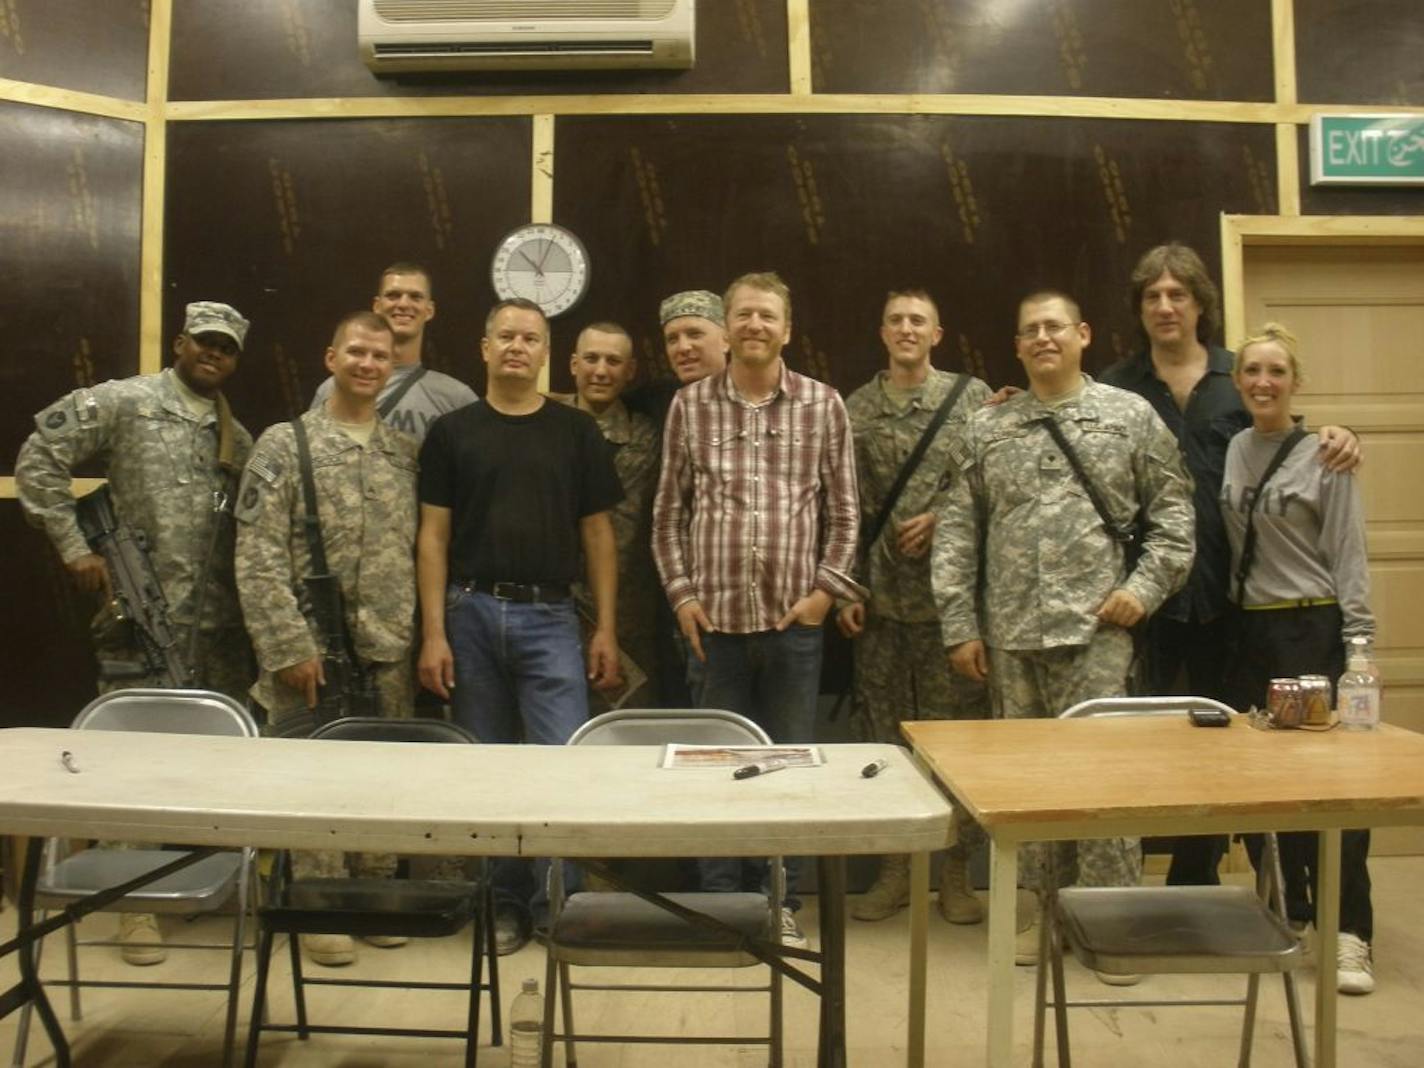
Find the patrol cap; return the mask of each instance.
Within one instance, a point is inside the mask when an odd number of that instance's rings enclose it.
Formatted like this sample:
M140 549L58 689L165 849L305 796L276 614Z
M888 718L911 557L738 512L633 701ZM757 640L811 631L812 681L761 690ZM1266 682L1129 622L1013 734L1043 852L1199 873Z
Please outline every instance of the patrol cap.
M677 292L663 300L660 306L660 323L665 326L671 320L686 316L694 316L704 318L721 326L725 326L725 312L722 298L716 294L705 290Z
M224 303L205 301L197 301L187 304L184 331L189 336L210 332L222 333L232 338L241 350L250 324L236 309Z

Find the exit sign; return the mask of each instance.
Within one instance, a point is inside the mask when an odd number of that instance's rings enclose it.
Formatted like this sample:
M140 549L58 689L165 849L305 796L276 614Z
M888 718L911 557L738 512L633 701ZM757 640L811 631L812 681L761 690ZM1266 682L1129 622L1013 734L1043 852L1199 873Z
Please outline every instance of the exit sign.
M1312 116L1310 132L1311 185L1424 185L1424 114L1317 114Z

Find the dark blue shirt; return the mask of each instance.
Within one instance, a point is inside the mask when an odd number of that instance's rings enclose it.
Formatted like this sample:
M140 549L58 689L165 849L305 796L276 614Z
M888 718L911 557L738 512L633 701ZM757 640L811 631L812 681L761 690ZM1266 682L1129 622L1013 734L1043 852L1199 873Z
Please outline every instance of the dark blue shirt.
M1169 387L1157 375L1147 350L1122 360L1107 369L1097 380L1135 393L1148 401L1177 439L1187 467L1194 480L1196 555L1186 585L1159 608L1160 615L1174 620L1208 622L1221 616L1227 608L1230 577L1230 547L1217 501L1222 483L1227 447L1232 436L1252 423L1231 377L1235 355L1222 347L1208 346L1208 368L1191 392L1184 410L1178 407Z

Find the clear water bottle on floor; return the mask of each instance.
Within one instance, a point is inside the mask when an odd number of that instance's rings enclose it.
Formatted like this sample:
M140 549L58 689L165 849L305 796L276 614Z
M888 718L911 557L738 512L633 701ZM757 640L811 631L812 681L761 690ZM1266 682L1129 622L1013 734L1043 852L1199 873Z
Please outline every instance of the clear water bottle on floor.
M512 1003L510 1014L510 1068L539 1068L543 1034L544 1000L536 979L525 979L521 990Z
M1340 677L1337 689L1338 720L1345 729L1366 730L1376 728L1380 721L1380 681L1372 662L1368 639L1361 637L1350 638L1350 650L1347 671Z

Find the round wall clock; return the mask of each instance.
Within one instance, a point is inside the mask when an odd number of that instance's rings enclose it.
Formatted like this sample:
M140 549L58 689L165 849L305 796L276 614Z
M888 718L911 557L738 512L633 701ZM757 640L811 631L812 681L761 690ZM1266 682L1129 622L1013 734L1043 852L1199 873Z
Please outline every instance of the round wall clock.
M501 299L524 298L537 303L548 317L556 316L574 307L585 293L589 282L589 258L583 243L571 232L554 224L532 224L516 228L499 243L492 258L491 273L493 287Z

